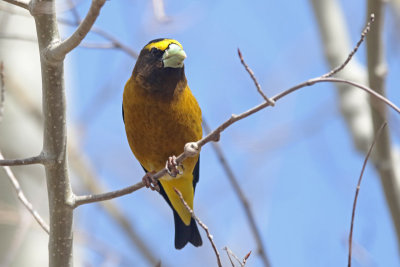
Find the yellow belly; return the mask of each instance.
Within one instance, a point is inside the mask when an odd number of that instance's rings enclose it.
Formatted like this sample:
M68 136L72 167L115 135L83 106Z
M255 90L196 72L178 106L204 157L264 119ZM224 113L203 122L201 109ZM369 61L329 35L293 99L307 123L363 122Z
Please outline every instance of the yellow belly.
M135 156L147 171L158 171L165 167L165 164L169 156L182 154L185 143L199 140L202 136L201 119L201 111L188 86L180 93L169 100L164 99L134 87L133 80L129 79L124 89L123 103L125 126L129 144ZM172 180L168 177L164 177L160 180L173 206L178 213L185 224L190 225L190 215L183 206L173 190L174 187L181 191L186 202L193 208L193 188L192 183L193 177L192 172L199 157L187 158L183 163L184 169L183 174Z

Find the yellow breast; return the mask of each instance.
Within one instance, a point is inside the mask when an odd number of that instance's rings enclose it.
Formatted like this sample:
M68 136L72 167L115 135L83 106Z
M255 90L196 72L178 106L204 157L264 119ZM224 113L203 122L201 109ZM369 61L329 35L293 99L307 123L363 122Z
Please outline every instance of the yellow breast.
M135 85L131 77L128 81L125 87L123 98L124 117L127 136L129 144L135 156L147 171L158 171L163 168L168 157L174 155L178 155L183 152L184 145L188 142L196 141L202 138L201 117L201 111L196 100L192 94L188 86L181 92L177 93L170 99L166 99L155 95L139 88L135 88ZM192 172L197 161L197 157L185 159L184 164L185 171Z

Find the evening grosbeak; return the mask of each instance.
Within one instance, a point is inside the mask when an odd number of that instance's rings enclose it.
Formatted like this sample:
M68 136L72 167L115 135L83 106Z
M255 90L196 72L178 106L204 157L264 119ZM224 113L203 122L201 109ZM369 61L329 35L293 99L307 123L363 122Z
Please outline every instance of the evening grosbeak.
M175 155L182 154L186 143L196 141L202 138L201 113L200 107L187 84L183 62L187 55L178 41L171 39L156 39L148 43L141 51L130 78L127 82L124 89L122 110L128 142L133 153L144 169L147 175L142 179L146 186L159 191L173 211L175 226L175 248L181 249L189 242L197 247L203 244L196 223L175 192L174 187L182 193L184 199L192 210L195 188L199 178L199 155L185 159L180 166L175 166ZM160 170L166 166L166 161L171 172L156 181L152 179L151 174Z

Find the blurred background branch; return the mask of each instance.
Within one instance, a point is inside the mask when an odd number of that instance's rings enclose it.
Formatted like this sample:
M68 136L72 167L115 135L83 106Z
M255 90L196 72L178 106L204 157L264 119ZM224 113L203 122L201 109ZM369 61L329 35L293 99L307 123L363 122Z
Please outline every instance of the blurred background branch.
M378 130L382 122L386 120L386 105L378 104L375 98L370 98L363 92L348 85L338 85L339 101L342 113L352 136L355 147L360 151L365 154L374 136L373 132ZM338 76L348 79L350 78L363 84L367 84L378 93L385 97L384 83L386 70L386 66L384 62L382 29L383 25L383 1L368 1L367 18L373 13L376 21L371 27L371 31L367 37L367 48L368 68L363 67L354 59L349 64ZM330 67L337 65L346 55L350 48L349 36L343 13L337 0L311 0L317 20L325 50L325 54ZM393 150L390 138L389 128L385 128L382 137L376 146L376 151L373 155L372 160L380 175L380 178L391 213L396 230L398 243L400 244L400 165L392 156L398 150Z

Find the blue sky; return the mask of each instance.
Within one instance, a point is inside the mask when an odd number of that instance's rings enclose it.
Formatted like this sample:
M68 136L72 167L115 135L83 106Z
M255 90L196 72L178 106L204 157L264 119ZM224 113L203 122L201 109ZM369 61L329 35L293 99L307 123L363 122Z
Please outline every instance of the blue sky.
M343 266L347 264L347 243L354 192L364 158L355 150L343 119L338 109L336 90L331 84L320 84L297 92L280 100L274 108L268 108L230 127L222 134L220 143L254 211L272 266ZM253 70L266 94L271 96L298 83L328 71L315 18L309 1L165 1L165 10L172 20L167 25L156 21L150 1L106 1L96 24L138 52L150 40L161 37L171 37L181 42L188 56L184 63L188 82L202 109L203 115L213 129L234 113L238 114L262 102L250 78L240 63L236 50L240 48L247 63ZM109 50L78 48L66 58L67 68L68 111L71 124L78 125L82 148L88 154L102 182L114 190L138 182L144 173L130 151L125 135L121 112L123 87L136 61L121 50ZM256 245L237 197L234 193L210 145L202 149L200 179L195 198L195 213L208 225L226 267L230 264L222 248L226 245L241 257L253 250L247 266L263 266L256 252ZM203 231L204 245L200 248L186 247L178 252L173 245L174 232L172 213L159 195L148 190L141 190L117 200L133 225L166 266L211 266L216 264L215 257ZM354 266L399 266L400 262L394 230L379 180L372 166L368 166L365 173L357 208L354 237L359 253L353 262ZM120 266L148 266L147 262L127 240L123 233L98 205L88 205L79 208L75 226L104 243L123 257ZM387 83L388 95L393 102L400 106L398 85L399 57L391 14L387 11L386 38L389 72ZM356 44L365 21L365 0L341 1L352 42ZM97 267L104 260L88 244L84 250L89 256L87 260ZM392 120L388 128L398 129L398 115L391 111ZM77 8L82 16L88 8L89 1L82 1ZM84 41L93 42L105 42L101 37L91 34ZM361 62L365 62L365 50L363 46L355 57ZM399 134L392 131L394 143L399 143ZM63 28L64 37L73 29ZM71 14L65 13L61 16L71 18Z

